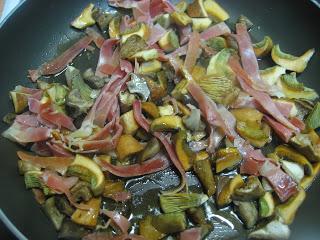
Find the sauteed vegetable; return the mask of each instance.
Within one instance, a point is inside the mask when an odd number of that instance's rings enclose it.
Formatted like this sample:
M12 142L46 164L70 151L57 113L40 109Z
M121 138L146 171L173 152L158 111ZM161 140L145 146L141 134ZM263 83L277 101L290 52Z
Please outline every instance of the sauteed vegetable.
M21 145L24 149L17 152L19 173L24 176L26 188L32 190L36 199L57 230L60 239L182 239L209 239L215 228L208 218L206 210L211 203L217 209L230 209L247 230L247 238L288 239L290 235L289 225L293 222L296 213L306 197L306 191L320 172L320 139L316 131L320 124L318 94L302 82L304 72L315 51L311 49L298 57L285 52L285 43L278 44L269 36L254 42L248 31L255 25L243 14L235 24L230 21L228 12L215 0L194 0L191 4L183 0L175 4L165 0L109 0L108 4L115 9L109 12L90 3L70 24L83 36L62 54L28 73L34 87L17 86L9 93L15 110L3 119L11 126L1 135ZM139 182L138 189L144 190L147 175L165 171L173 168L180 182L177 186L156 192L158 210L148 210L137 216L124 207L136 197L127 188L128 181L135 179ZM99 56L89 60L97 63L96 68L78 69L72 62L86 52L90 53L98 50ZM259 69L258 59L272 57L273 65L265 69ZM198 188L190 188L189 179L191 173L199 180ZM56 81L60 72L66 81Z

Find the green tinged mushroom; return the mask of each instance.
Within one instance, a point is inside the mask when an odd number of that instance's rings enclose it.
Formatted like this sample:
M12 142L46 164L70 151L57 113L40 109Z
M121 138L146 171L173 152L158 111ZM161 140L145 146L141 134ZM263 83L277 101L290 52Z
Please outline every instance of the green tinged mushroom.
M184 128L182 120L182 118L178 116L163 116L153 120L150 126L150 130L153 132L172 131L176 131L183 130Z
M146 49L147 47L147 45L144 39L140 36L136 35L131 35L133 36L128 37L125 42L121 45L120 52L121 59L122 58L129 58L135 54Z
M290 235L290 230L288 226L277 220L273 220L262 227L256 230L255 230L248 235L249 239L258 239L277 240L285 240L289 239Z
M14 113L8 113L3 117L2 121L7 124L10 125L12 125L16 117L16 114Z
M153 157L158 153L160 152L161 148L161 146L159 142L156 138L152 138L147 144L143 151L139 153L138 157L138 161L141 163L148 159L152 158Z
M92 14L94 8L94 4L90 3L81 13L71 24L71 26L77 29L85 29L85 28L95 24L95 20L93 19Z
M216 191L216 185L214 177L212 171L210 162L208 158L206 159L194 161L194 165L193 167L195 172L203 186L205 190L205 192L209 197L213 195Z
M281 87L284 94L287 98L294 99L299 99L314 100L319 97L315 90L311 89L312 88L305 87L303 83L301 83L297 80L296 73L292 72L291 74L286 74L281 76L281 80L279 83L280 87Z
M49 88L46 89L46 92L49 96L52 102L59 106L61 106L65 104L67 94L69 93L69 90L65 85L57 83L53 83L51 84L50 84Z
M187 215L191 220L194 224L198 225L205 224L206 222L206 217L205 212L202 207L194 207L187 209L186 212Z
M190 115L187 116L183 118L183 122L187 128L193 131L198 131L200 127L201 119L200 110L195 108L196 109L192 109Z
M34 171L38 172L42 169L41 168L27 161L25 161L19 160L18 163L18 167L19 173L20 175L24 175L26 173L30 171Z
M111 21L114 16L113 14L106 12L105 12L101 9L96 7L96 8L93 9L92 14L93 19L94 19L101 30L101 31L105 32L108 31L110 21Z
M17 114L22 112L27 108L28 104L28 99L30 95L30 94L21 93L15 90L16 91L10 91L10 97L12 100L14 106L15 112Z
M290 147L285 145L278 145L280 146L276 147L275 152L278 157L300 164L303 168L305 172L305 174L309 176L312 175L313 171L312 165L311 164L307 159L306 157L305 157L297 151Z
M275 66L261 70L260 71L260 76L262 80L266 83L271 86L279 82L281 76L286 73L286 69L282 67L275 65L277 66Z
M77 184L70 189L70 192L72 196L75 201L86 201L90 200L93 196L92 192L91 191L89 183L81 181L80 180Z
M273 43L272 39L268 36L265 36L263 40L257 43L253 44L253 48L256 56L259 57L263 57L269 54L271 51L273 47Z
M247 29L249 29L253 27L254 25L252 21L246 16L244 15L240 15L238 19L237 23L241 23L246 25Z
M281 165L283 169L295 182L299 184L303 178L304 176L304 170L303 166L297 163L296 163L289 161L281 160Z
M66 197L62 196L57 196L57 195L53 198L55 198L55 204L58 210L62 213L68 216L71 216L75 210L70 204Z
M246 201L234 201L235 209L236 212L240 218L244 223L247 229L248 228L249 229L255 226L258 220L258 211L256 206L254 202Z
M170 27L171 23L171 21L170 14L166 13L168 14L163 14L157 18L156 22L164 28L167 29Z
M174 30L169 30L158 42L160 47L166 52L171 52L178 48L179 48L179 39L177 35ZM191 21L191 18L190 19Z
M259 203L258 201L259 207L259 216L262 218L264 218L272 216L274 214L275 206L275 202L273 198L272 193L268 192L266 192L263 196L259 198Z
M85 83L93 89L100 89L104 86L106 82L104 78L96 76L95 75L94 71L90 68L83 73L83 76Z
M307 126L312 129L316 129L320 127L320 102L318 102L315 106L312 111L307 118L306 121Z
M28 189L33 188L42 188L43 186L42 176L42 172L38 170L32 170L34 171L29 171L24 174L24 179L26 188Z
M197 207L201 205L208 200L208 196L204 194L190 193L178 193L174 194L160 195L160 204L162 209L165 213L180 212L193 207Z
M63 220L64 220L65 217L66 216L61 213L60 213L55 204L55 197L50 197L52 198L47 199L42 208L46 215L47 215L54 225L56 229L57 230L59 230L61 228Z
M223 50L223 49L228 47L227 44L227 42L225 38L221 37L215 37L210 39L205 42L207 46L208 46L214 50L216 51L220 51Z
M162 233L169 234L184 231L187 227L187 220L184 212L176 212L174 213L162 214L155 216L152 217L152 224L156 229Z
M105 182L105 177L100 167L100 166L91 159L82 155L78 154L77 154L74 160L67 170L67 175L79 177L82 180L90 184L90 187L94 195L96 196L100 195L103 191Z
M307 66L308 63L314 54L315 53L315 49L311 49L309 50L299 57L289 54L282 52L279 45L278 44L273 47L272 52L272 58L274 62L288 70L293 71L299 73L303 72Z
M153 216L148 216L150 215L146 216L141 220L139 222L139 233L144 237L149 240L158 240L163 238L166 234L163 233L157 230L152 224Z
M235 190L232 196L232 199L243 201L248 201L255 200L261 197L265 194L265 191L258 177L254 176L249 176L244 186L239 188Z
M68 85L71 89L70 93L68 95L66 100L66 104L69 109L70 116L74 117L74 118L86 113L93 104L94 103L93 99L97 97L98 93L98 92L90 88L84 81L81 75L79 70L74 67L70 66L66 69L66 70L65 74Z
M281 219L284 224L290 225L293 221L295 217L296 213L298 209L301 205L305 199L306 195L306 194L305 190L301 189L300 189L298 193L293 196L287 201L286 202L276 206L275 212L276 210L276 215Z
M227 169L230 170L231 170L234 168L241 162L242 158L237 148L232 147L228 147L226 148L220 149L216 152L215 157L216 155L216 172L219 173Z
M307 133L303 134L302 133L298 134L292 138L291 137L290 144L292 145L301 153L305 156L306 156L309 161L313 163L316 162L320 162L320 149L319 145L320 139L318 135L315 131L312 130Z

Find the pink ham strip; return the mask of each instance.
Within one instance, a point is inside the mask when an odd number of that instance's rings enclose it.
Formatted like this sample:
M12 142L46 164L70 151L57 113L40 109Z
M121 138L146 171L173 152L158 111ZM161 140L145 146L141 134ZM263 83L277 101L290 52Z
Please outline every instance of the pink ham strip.
M90 206L83 204L79 204L74 201L72 196L70 192L70 188L75 185L78 181L78 177L69 177L67 178L60 176L54 172L49 171L45 171L42 175L43 182L50 188L61 193L65 194L71 204L77 208L85 210L90 210Z
M168 13L172 13L177 10L175 5L173 3L172 4L170 0L162 0L162 1L164 5L164 11Z
M183 45L185 46L180 47L171 53L166 55L165 54L166 59L168 59L178 56L186 55L188 49L188 45Z
M293 105L289 103L274 101L275 104L279 110L282 114L284 116L287 118L290 116L291 111L293 107Z
M172 162L176 168L179 172L182 178L181 181L180 186L176 189L174 189L174 192L179 192L186 186L187 182L186 173L182 165L177 156L172 144L169 139L167 135L164 134L159 132L155 132L154 135L154 136L158 138L165 148Z
M163 13L164 10L163 9L164 5L163 7L163 0L151 0L150 3L150 15L153 19L154 18L159 15Z
M52 108L50 108L46 110L39 113L42 119L43 119L50 122L51 123L57 125L59 129L62 127L63 127L72 131L75 131L76 129L76 128L73 123L73 119L62 113L61 112L53 111Z
M161 38L167 31L159 24L157 24L153 26L152 25L150 37L147 42L149 46L150 46L158 42Z
M9 140L23 144L26 143L44 141L51 137L51 129L44 127L32 127L25 125L19 123L15 121L7 130L2 133L2 136L8 138Z
M190 72L191 72L196 63L197 60L199 56L200 40L200 36L198 32L193 32L190 37L189 43L188 44L188 48L184 64L185 69Z
M52 143L48 142L46 143L51 152L54 156L61 157L73 157L73 154L72 154L68 151L59 145L55 143Z
M73 119L72 119L68 116L60 112L54 111L52 106L50 102L42 103L38 100L34 98L30 97L28 100L29 110L34 113L39 115L38 116L38 121L39 121L43 124L48 126L49 128L53 125L58 127L59 128L63 127L73 131L76 130L76 129L73 123ZM46 124L48 122L51 124Z
M103 139L99 140L85 140L87 139L77 141L75 145L79 147L80 150L76 151L77 152L85 152L89 151L96 152L100 152L104 153L114 149L116 148L120 136L121 136L123 129L122 125L118 123L116 123L114 127L114 131L115 131L112 137L110 138Z
M272 118L266 115L264 115L264 119L268 124L282 140L287 143L289 142L290 138L294 135L294 131L288 128L282 124L276 121Z
M35 82L39 77L44 76L56 74L62 71L68 64L72 62L74 58L80 54L83 50L87 48L92 41L92 37L88 36L85 36L64 52L59 56L53 60L40 66L38 69L34 70L29 70L29 73L31 80Z
M123 233L127 233L129 229L130 225L130 223L128 219L123 216L119 213L114 211L109 211L104 209L99 211L101 212L101 213L107 216L111 219L113 224L115 224L119 227L122 232Z
M266 92L270 95L279 97L283 97L282 91L279 87L275 85L271 86L267 85L265 82L261 81L259 70L258 60L257 59L254 52L253 47L249 33L248 33L246 25L242 23L239 23L236 25L237 35L235 35L239 48L241 59L242 64L244 69L250 77L253 83L249 84L252 88L261 91Z
M33 143L33 144L30 149L33 152L37 155L40 156L50 156L52 155L51 151L47 145L45 141L41 142L37 142Z
M257 101L252 97L246 93L242 91L241 91L238 97L234 103L232 103L231 108L255 108L259 110L260 111L265 112L265 111ZM289 117L293 106L291 104L284 102L275 101L273 100L274 103L283 116L287 118Z
M213 127L217 126L221 128L228 137L229 139L233 140L234 138L237 134L235 133L234 126L228 126L225 121L227 121L221 115L217 106L203 91L196 83L192 82L190 82L188 86L188 90L189 92L199 105L199 107L207 122Z
M17 115L15 119L15 121L23 125L25 125L31 127L37 127L39 126L39 122L36 114L24 113L23 114Z
M107 138L112 132L114 127L115 121L115 119L114 119L108 123L100 130L96 133L88 137L87 140L102 140Z
M60 173L65 173L69 165L73 162L74 158L73 156L63 157L46 157L36 156L25 152L19 151L18 150L17 154L19 158L23 161L26 161L36 165L42 168L44 168L48 170L56 171Z
M129 75L126 75L123 79L119 78L109 82L104 88L101 93L96 102L92 108L88 116L90 116L90 114L94 114L94 118L93 123L101 127L103 127L107 119L109 113L112 109L113 104L115 104L115 100L118 104L118 100L117 97L120 91L122 86L125 84L128 79Z
M107 116L105 108L109 107L110 103L109 102L113 95L114 97L114 90L119 91L119 90L123 84L127 81L127 77L125 77L125 73L118 68L112 76L109 82L102 89L100 94L95 101L94 105L92 107L83 122L83 124L88 124L89 122L92 126L92 124L99 119L98 122L101 127L103 127Z
M124 166L116 166L109 163L105 161L101 160L98 159L98 164L102 167L103 171L107 171L118 177L135 177L149 174L161 171L169 167L169 162L166 156L162 154L157 154L157 155L141 164L135 164Z
M147 119L143 116L142 112L141 103L140 101L135 101L133 104L133 109L134 117L137 122L140 126L141 127L147 132L149 132L150 128L150 124Z
M133 67L131 63L132 62L130 62L126 60L120 59L120 67L121 71L123 71L127 73L129 73L133 72Z
M129 15L126 15L122 17L120 25L120 32L123 32L127 29L131 27L130 24L131 26L131 19Z
M134 18L138 23L143 22L147 23L148 25L152 23L152 19L150 13L150 0L143 0L139 1L135 1L135 7L132 8L132 10Z
M232 69L236 74L239 82L243 90L245 91L255 99L265 110L266 111L278 121L287 127L299 133L299 129L289 122L287 118L285 118L274 103L269 95L263 92L254 89L247 83L252 82L252 81L250 77L248 75L242 68L239 63L235 58L231 58L229 62L230 66Z
M96 46L100 49L102 46L105 40L105 38L98 32L96 30L92 28L87 28L85 31L88 36L90 36L93 40Z
M119 64L120 59L119 48L117 48L114 50L112 49L116 47L118 43L118 39L106 39L100 49L100 54L96 71L96 75L103 77L111 74L115 71Z
M96 111L96 116L94 122L97 126L103 127L107 119L107 117L112 107L112 103L116 100L116 94L114 93L110 93L109 91L109 94L105 97L104 102L101 102L101 103Z
M269 183L270 183L282 202L284 202L290 198L292 196L297 193L297 185L290 176L285 173L281 170L279 166L276 166L274 162L270 161L265 161L265 162L260 169L260 174L268 179Z
M180 45L182 45L186 44L189 40L190 36L192 32L192 29L190 25L183 27L179 27L178 29L179 33Z
M153 18L160 15L161 14L166 13L164 12L170 13L174 12L176 8L175 7L170 1L164 0L151 0L150 3L150 16Z
M283 172L277 164L271 159L267 158L262 154L261 150L253 150L253 146L243 144L234 144L241 152L245 152L244 156L244 160L240 168L241 174L246 174L259 176L260 175L266 177L272 186L279 197L281 201L285 201L297 192L297 185L290 176Z
M180 233L180 239L183 240L201 240L201 232L202 232L200 227L196 227L198 228L194 228L188 229Z
M239 47L239 51L241 58L242 65L244 69L248 74L254 81L259 82L261 81L259 71L259 67L257 59L253 49L253 47L249 33L248 33L246 25L242 23L238 23L237 25L236 23L236 29L237 33L236 38Z
M290 119L290 121L291 123L302 131L305 130L306 127L304 122L298 118L296 117L294 117Z
M223 22L219 23L210 27L204 31L200 34L202 40L207 40L211 38L227 34L230 34L231 32L230 28L224 23L226 22Z

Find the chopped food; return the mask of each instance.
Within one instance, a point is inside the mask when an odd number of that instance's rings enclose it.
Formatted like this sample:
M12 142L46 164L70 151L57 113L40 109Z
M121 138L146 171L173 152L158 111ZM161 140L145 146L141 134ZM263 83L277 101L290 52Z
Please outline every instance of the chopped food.
M216 0L181 1L175 5L168 0L109 0L108 4L115 10L106 10L91 3L72 19L71 26L82 32L84 36L58 57L41 65L38 69L29 71L29 76L38 87L31 88L18 85L9 93L14 109L3 119L11 126L1 135L25 148L18 152L18 173L23 176L26 189L30 189L62 238L83 239L161 239L202 240L214 231L211 214L231 211L237 226L243 225L247 232L247 238L260 239L288 239L290 235L289 227L306 196L306 191L320 172L320 138L316 131L320 126L320 106L317 92L303 84L303 75L296 76L305 70L316 50L311 49L299 57L282 52L269 36L254 44L248 31L254 26L247 16L241 15L237 23L226 22L231 16ZM90 64L83 69L73 61L87 48ZM257 58L271 57L276 64L260 70ZM43 76L51 76L50 82ZM100 52L93 55L90 50ZM95 70L91 63L97 63ZM64 74L57 78L65 70Z

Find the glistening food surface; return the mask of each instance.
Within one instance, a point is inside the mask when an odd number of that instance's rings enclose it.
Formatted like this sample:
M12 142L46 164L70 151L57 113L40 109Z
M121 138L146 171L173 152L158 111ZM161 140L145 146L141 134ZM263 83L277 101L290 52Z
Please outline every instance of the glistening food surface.
M250 237L266 235L277 239L288 237L289 231L286 225L292 222L295 212L305 197L304 189L309 185L318 170L317 135L312 129L317 128L317 116L318 106L313 102L317 97L316 93L297 81L295 72L302 73L313 53L312 49L299 58L282 53L278 45L273 46L271 39L267 37L261 42L252 46L247 30L250 25L248 19L241 17L234 34L224 22L229 15L214 2L208 1L202 6L198 1L190 6L180 3L177 7L167 2L134 2L138 6L133 12L134 20L129 17L102 13L90 6L71 24L77 28L84 28L97 22L101 29L105 29L113 39L104 40L92 29L86 28L87 36L82 38L70 49L54 60L29 73L34 81L39 77L59 73L84 49L93 50L89 45L93 40L101 52L96 71L86 71L82 74L76 68L68 66L65 73L68 86L37 81L38 90L19 86L10 93L17 113L25 112L15 117L14 123L4 135L13 140L23 144L35 142L32 149L40 155L56 155L52 158L34 157L19 151L19 166L25 177L27 187L41 189L48 197L43 207L58 228L68 226L74 222L91 229L108 223L103 213L112 219L117 212L102 211L97 224L101 195L115 199L120 195L122 200L129 198L129 194L113 185L120 182L109 176L104 176L101 171L125 178L147 174L167 168L169 158L181 176L181 184L178 188L160 195L161 215L156 211L151 211L152 217L140 216L140 233L150 239L150 231L155 232L155 239L174 233L184 239L193 234L201 235L213 230L205 216L195 219L208 204L214 198L218 207L232 206L250 232ZM195 194L185 186L185 171L194 171L202 183L204 194ZM304 155L285 145L277 146L266 158L259 149L271 141L271 127L282 142L291 144ZM272 48L272 60L279 65L259 73L256 57L270 54ZM73 211L68 213L61 209L59 201L69 204ZM91 213L92 221L86 222L81 216ZM117 2L112 4L126 8L128 2ZM123 238L128 226L119 225ZM63 193L69 202L57 195L50 197L56 193ZM235 175L236 171L226 174L231 169L239 169L241 174ZM268 225L256 227L258 219ZM81 122L76 128L72 122ZM118 190L109 195L109 189ZM278 232L271 232L275 225ZM108 230L98 234L110 234Z

